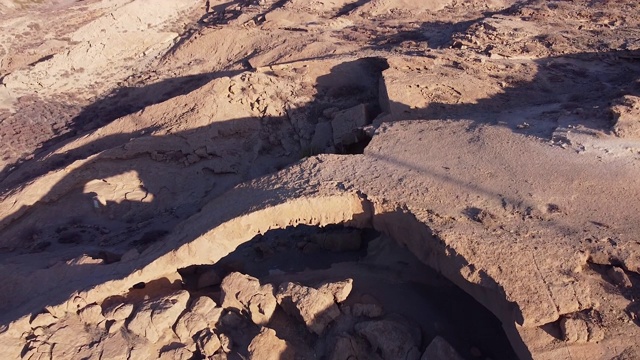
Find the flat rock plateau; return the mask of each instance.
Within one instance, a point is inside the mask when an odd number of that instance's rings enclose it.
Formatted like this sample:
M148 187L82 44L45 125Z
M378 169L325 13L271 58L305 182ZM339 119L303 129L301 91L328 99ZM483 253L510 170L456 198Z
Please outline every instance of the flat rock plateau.
M640 2L633 0L0 0L0 359L54 359L248 359L409 360L478 359L640 359Z

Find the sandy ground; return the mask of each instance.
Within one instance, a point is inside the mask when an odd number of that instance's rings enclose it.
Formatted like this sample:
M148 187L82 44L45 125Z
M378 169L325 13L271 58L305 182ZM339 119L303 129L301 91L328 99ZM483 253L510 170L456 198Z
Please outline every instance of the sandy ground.
M211 1L207 13L204 1L183 0L159 3L153 0L5 1L0 1L0 208L0 351L5 359L138 358L265 358L265 351L277 358L453 358L484 358L587 359L639 359L640 202L640 5L633 1L441 0ZM318 304L321 279L344 280L347 271L354 287L347 300L334 298L327 332L316 331L331 311L323 308L311 324L306 317L313 306L289 304L281 284L297 281ZM409 249L395 264L374 252L369 238L354 249L322 245L343 241L339 231L322 242L313 233L336 223L375 232ZM199 267L215 268L219 280L235 271L257 278L262 303L234 308L219 281L193 287ZM185 337L179 319L198 316L199 295L215 300L219 318ZM263 244L254 236L296 225L310 225L313 230L290 230ZM259 320L255 308L274 303L279 302L272 323ZM455 311L437 308L439 290L458 299ZM133 310L120 319L111 309L131 304ZM153 334L140 332L146 321L155 322ZM373 303L383 311L353 313ZM285 330L298 326L300 336Z

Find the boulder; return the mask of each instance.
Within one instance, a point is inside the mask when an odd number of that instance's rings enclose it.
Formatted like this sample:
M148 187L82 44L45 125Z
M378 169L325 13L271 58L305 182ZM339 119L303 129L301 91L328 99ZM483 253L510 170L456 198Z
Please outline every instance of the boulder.
M380 351L382 358L386 359L409 360L416 360L420 358L420 354L410 331L404 326L396 322L387 320L378 320L376 321L367 321L356 324L355 329L356 333L366 338L371 345L376 351Z
M328 293L332 295L336 303L340 303L346 300L353 288L353 279L349 279L333 282L325 282L320 284L317 288L320 292Z
M464 360L458 353L444 338L438 336L433 339L423 354L420 360Z
M197 299L192 303L189 311L180 316L174 327L174 331L183 343L190 343L193 339L194 335L202 330L209 328L215 328L217 323L221 316L223 309L216 306L215 302L210 298L203 296Z
M322 292L316 289L291 282L286 282L280 285L276 296L279 303L288 314L302 319L309 330L319 335L323 333L328 324L340 315L340 311L334 301L333 295L329 292Z
M589 339L589 329L587 324L584 320L579 318L574 318L566 317L561 319L560 324L563 336L565 341L572 343L586 343Z
M202 354L208 357L213 356L216 351L221 348L221 342L217 335L209 329L204 329L206 330L201 331L197 338L196 343L198 348Z
M276 332L272 329L263 327L260 332L251 342L248 348L249 355L249 359L256 360L293 360L295 357L295 353L288 343L277 337Z
M148 300L143 303L133 316L127 327L129 331L135 334L146 338L152 343L156 343L162 336L170 330L182 312L186 309L186 305L189 298L189 292L182 290L167 296L153 300Z
M628 95L626 95L618 101L616 105L612 106L611 110L614 116L614 122L613 130L618 137L633 139L640 139L640 97Z
M333 133L333 142L337 145L349 145L357 142L357 129L366 126L368 122L367 119L367 114L366 107L363 103L354 107L335 113L332 121L331 122Z
M183 347L179 347L179 348L172 349L164 351L160 354L159 360L189 360L193 357L193 353L187 349Z
M277 304L276 299L273 294L273 288L271 284L261 285L256 278L236 272L234 272L224 278L221 285L222 308L227 309L234 309L248 313L255 324L262 325L268 324L275 310Z

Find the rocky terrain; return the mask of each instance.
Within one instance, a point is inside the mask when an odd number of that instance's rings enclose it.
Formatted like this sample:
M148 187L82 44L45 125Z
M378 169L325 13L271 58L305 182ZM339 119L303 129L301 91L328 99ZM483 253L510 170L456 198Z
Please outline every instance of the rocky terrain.
M0 358L12 359L640 359L640 237L640 4L630 0L472 0L176 1L130 0L0 0Z

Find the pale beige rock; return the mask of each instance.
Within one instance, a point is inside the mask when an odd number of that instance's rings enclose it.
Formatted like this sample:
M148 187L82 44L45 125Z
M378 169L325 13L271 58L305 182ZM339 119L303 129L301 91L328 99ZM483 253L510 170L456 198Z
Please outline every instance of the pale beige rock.
M618 104L614 105L611 109L614 115L615 121L613 128L614 132L619 136L625 138L640 139L640 96L625 95L622 99L619 99Z
M193 340L194 335L204 329L211 328L215 328L222 314L223 309L220 307L216 307L216 303L210 298L205 296L201 296L192 302L189 311L182 314L174 326L174 330L183 343L189 343Z
M117 332L102 341L102 350L101 359L128 360L132 346L122 332Z
M355 129L364 127L367 123L367 114L365 105L361 104L349 109L335 113L332 121L331 122L332 127L333 143L337 145L349 145L358 141Z
M293 360L295 357L295 352L287 342L277 337L276 332L272 329L263 327L260 332L251 342L248 348L249 354L249 359L256 360Z
M265 285L261 285L257 279L250 276L234 272L225 277L221 284L221 289L222 307L226 309L235 309L241 311L247 311L250 315L253 322L259 325L264 325L268 323L275 310L277 304L276 299L273 294L273 288L270 284Z
M222 350L226 353L230 352L233 346L233 343L231 338L223 333L217 334L220 341Z
M334 301L333 295L329 292L322 292L316 289L291 282L287 282L280 285L276 295L278 302L286 312L303 320L309 330L314 333L320 335L324 332L327 326L340 315L340 311Z
M564 340L570 343L586 343L589 339L589 329L587 323L582 319L578 318L574 318L564 317L560 322L560 327L564 336Z
M79 315L82 321L88 324L97 324L105 319L102 314L102 310L101 306L96 304L91 304L79 311Z
M427 347L425 351L420 359L423 360L464 360L453 347L443 338L439 336L436 336Z
M610 268L607 272L607 274L613 283L624 288L631 288L633 285L628 275L624 271L623 269L614 266Z
M217 350L221 348L221 342L217 335L210 330L211 329L206 329L201 332L198 336L196 342L198 348L203 355L208 356L212 356Z
M134 309L134 305L129 303L124 303L120 304L117 304L103 310L103 316L108 320L125 320L130 316Z
M188 291L179 291L175 293L158 299L145 301L135 312L131 320L127 326L128 330L137 335L144 337L154 344L157 341L166 334L171 331L171 328L181 313L185 310L189 295Z
M329 293L333 296L335 302L340 303L346 300L353 288L353 279L348 279L340 281L324 283L317 287L318 291L322 292Z
M383 359L392 359L415 360L420 358L420 354L409 330L400 324L392 321L384 320L368 321L359 323L355 325L355 331L360 335L367 339L374 349L381 351Z
M56 318L51 314L49 313L42 313L37 315L36 315L31 322L31 327L35 329L35 328L40 327L47 327L57 322L59 320Z
M111 320L114 322L109 325L107 330L109 334L112 334L118 332L125 324L125 320Z
M193 354L192 352L191 352L187 349L183 347L178 348L165 351L160 354L159 360L188 360L192 358Z
M369 352L365 341L349 335L345 334L337 337L335 344L331 350L329 360L343 360L360 359L383 360L380 356L374 352Z

